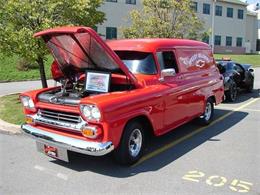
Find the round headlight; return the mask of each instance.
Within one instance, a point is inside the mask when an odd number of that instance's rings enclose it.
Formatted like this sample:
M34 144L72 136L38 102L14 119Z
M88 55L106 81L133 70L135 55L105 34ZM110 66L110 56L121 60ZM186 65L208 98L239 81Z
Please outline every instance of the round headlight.
M97 107L93 107L92 110L92 117L97 120L99 120L101 118L101 114L98 108Z
M83 106L82 111L82 112L86 118L87 118L91 117L91 108L88 106Z
M30 108L34 108L35 106L33 101L30 97L26 96L21 96L21 98L20 98L22 103L24 107Z
M82 105L80 106L81 112L87 120L96 120L96 121L100 120L101 116L100 110L95 105L91 105L87 104L88 105Z
M34 103L31 98L30 100L29 98L28 105L30 108L34 108Z
M26 96L21 96L21 101L24 107L28 107L29 105L29 98Z

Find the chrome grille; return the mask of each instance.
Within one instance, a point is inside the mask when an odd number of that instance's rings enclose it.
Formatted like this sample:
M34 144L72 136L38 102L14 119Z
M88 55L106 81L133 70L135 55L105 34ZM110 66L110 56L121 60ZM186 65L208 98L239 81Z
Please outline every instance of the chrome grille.
M44 109L39 109L38 113L38 117L39 116L45 119L48 119L60 122L73 123L77 124L81 122L81 117L77 114L64 112L48 110Z

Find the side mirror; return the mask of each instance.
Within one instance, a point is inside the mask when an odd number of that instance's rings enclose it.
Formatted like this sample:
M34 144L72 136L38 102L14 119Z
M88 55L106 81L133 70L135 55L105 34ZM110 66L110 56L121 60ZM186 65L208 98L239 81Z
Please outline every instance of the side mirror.
M160 81L164 81L164 78L167 77L171 77L176 75L176 72L174 68L169 68L171 69L163 69L161 72L161 76Z
M247 69L249 70L249 72L253 73L254 71L255 70L251 68Z

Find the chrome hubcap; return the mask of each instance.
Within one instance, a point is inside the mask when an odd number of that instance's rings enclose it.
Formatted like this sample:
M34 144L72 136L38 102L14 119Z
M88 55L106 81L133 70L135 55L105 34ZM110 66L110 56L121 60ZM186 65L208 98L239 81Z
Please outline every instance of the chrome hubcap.
M131 155L131 156L136 157L139 153L141 149L142 145L142 134L140 130L139 129L135 129L135 131L134 129L130 136L128 147L129 147L129 151Z
M212 111L212 106L210 102L207 102L207 104L205 110L204 117L207 122L209 119L210 119Z

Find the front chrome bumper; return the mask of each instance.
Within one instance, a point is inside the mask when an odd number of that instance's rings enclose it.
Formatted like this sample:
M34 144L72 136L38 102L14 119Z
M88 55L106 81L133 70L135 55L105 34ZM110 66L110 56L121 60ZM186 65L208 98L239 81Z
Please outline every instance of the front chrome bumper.
M106 142L102 143L98 142L91 142L73 138L53 133L45 131L27 124L23 124L21 127L24 132L28 135L36 140L36 141L53 146L59 147L67 150L76 152L93 156L102 156L110 152L114 149L114 145L110 142Z

